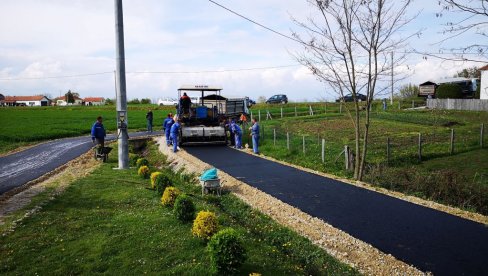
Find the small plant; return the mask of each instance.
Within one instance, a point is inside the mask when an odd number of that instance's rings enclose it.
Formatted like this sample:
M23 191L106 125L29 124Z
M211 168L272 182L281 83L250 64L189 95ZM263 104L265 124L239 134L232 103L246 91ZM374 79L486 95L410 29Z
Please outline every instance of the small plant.
M148 166L149 164L148 160L144 158L139 158L138 160L137 158L136 164L137 168L140 168L142 166Z
M165 189L161 199L162 204L165 206L173 206L174 204L176 199L181 192L177 188L173 187L170 186Z
M138 155L133 153L129 153L129 164L132 166L136 166L137 161L139 158L139 156Z
M150 174L150 170L149 170L148 166L141 166L138 170L138 175L145 179L149 178Z
M174 212L176 217L180 220L184 222L188 222L193 220L195 215L195 206L193 202L190 197L184 194L182 194L177 197L174 204Z
M193 235L199 238L207 240L213 236L217 232L218 226L218 222L215 213L208 211L200 211L197 216L193 223L192 230L191 230Z
M229 228L220 231L211 238L208 244L207 248L210 253L211 264L213 269L220 274L225 275L235 274L246 259L246 252L242 241L236 230Z
M161 172L154 172L150 174L151 185L152 189L155 189L156 187L156 180L157 176L161 174Z
M155 188L158 193L160 196L163 195L164 192L167 187L171 186L171 180L167 173L161 173L155 177Z

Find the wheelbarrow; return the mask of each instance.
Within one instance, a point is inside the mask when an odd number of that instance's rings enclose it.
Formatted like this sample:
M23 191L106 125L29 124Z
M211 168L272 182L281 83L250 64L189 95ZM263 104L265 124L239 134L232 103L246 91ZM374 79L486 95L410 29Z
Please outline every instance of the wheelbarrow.
M111 152L112 148L113 147L97 147L94 149L95 153L95 159L100 159L104 162L107 162L109 153Z
M219 197L220 195L221 197L221 190L225 181L221 181L221 180L217 178L217 179L204 180L200 180L200 182L202 189L202 196L205 194L207 194L212 191L215 191Z

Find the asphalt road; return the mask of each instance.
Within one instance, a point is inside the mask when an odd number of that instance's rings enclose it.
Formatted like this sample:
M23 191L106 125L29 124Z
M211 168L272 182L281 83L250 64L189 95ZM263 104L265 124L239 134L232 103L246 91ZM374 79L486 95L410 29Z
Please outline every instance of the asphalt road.
M424 271L430 271L437 275L488 275L488 226L414 204L379 193L306 172L257 157L226 147L188 147L184 148L191 154L240 180L265 192L311 215L319 218L361 240L395 257Z
M0 195L39 177L76 158L85 153L93 147L90 136L85 137L65 138L43 143L23 151L6 156L0 158ZM128 134L130 138L145 136L149 134L146 132L136 132ZM113 140L117 137L113 135L107 135L107 141ZM152 132L151 135L163 135L161 131L156 132Z

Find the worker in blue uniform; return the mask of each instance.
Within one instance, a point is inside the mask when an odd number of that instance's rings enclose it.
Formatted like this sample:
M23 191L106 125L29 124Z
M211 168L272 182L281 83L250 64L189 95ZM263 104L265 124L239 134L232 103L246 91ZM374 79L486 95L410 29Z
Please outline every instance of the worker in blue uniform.
M259 154L259 150L258 148L260 132L259 129L259 125L256 119L254 117L252 120L252 126L248 129L251 131L252 139L253 151L255 154Z
M170 138L173 144L173 152L175 152L175 154L178 150L178 137L180 129L180 125L179 118L175 118L173 125L171 127L170 134Z
M242 148L242 131L238 124L235 123L235 121L232 121L231 126L232 132L234 133L235 141L235 148L240 149Z
M174 122L173 118L172 113L169 113L163 123L163 130L165 133L166 140L167 144L167 146L169 146L171 145L171 141L170 134L171 128Z

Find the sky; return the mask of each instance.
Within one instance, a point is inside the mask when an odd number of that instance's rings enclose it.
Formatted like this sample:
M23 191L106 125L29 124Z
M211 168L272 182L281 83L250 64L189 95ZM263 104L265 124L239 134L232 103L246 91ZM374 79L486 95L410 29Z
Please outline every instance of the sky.
M214 85L223 86L223 95L230 96L269 97L275 94L287 94L291 101L315 101L320 99L333 100L338 96L311 75L308 69L298 64L292 54L304 50L298 43L273 33L239 17L206 0L124 0L125 55L128 99L176 97L178 88L184 84ZM33 95L44 94L53 97L63 95L69 90L77 92L83 97L101 96L107 98L115 98L114 71L116 66L114 0L1 0L0 5L0 93L7 95ZM400 34L406 35L421 31L421 35L410 39L408 49L437 53L442 48L460 47L479 38L469 33L439 44L446 36L441 33L445 22L460 18L461 14L446 13L440 18L435 16L441 9L436 1L424 1L416 0L408 11L409 16L417 15ZM293 30L299 30L290 17L304 19L312 14L311 7L306 0L217 0L221 4L270 28L290 36ZM449 62L430 57L426 59L422 55L410 54L404 66L397 70L407 73L408 77L395 85L396 91L401 84L410 82L415 84L450 76L463 68L485 63Z

